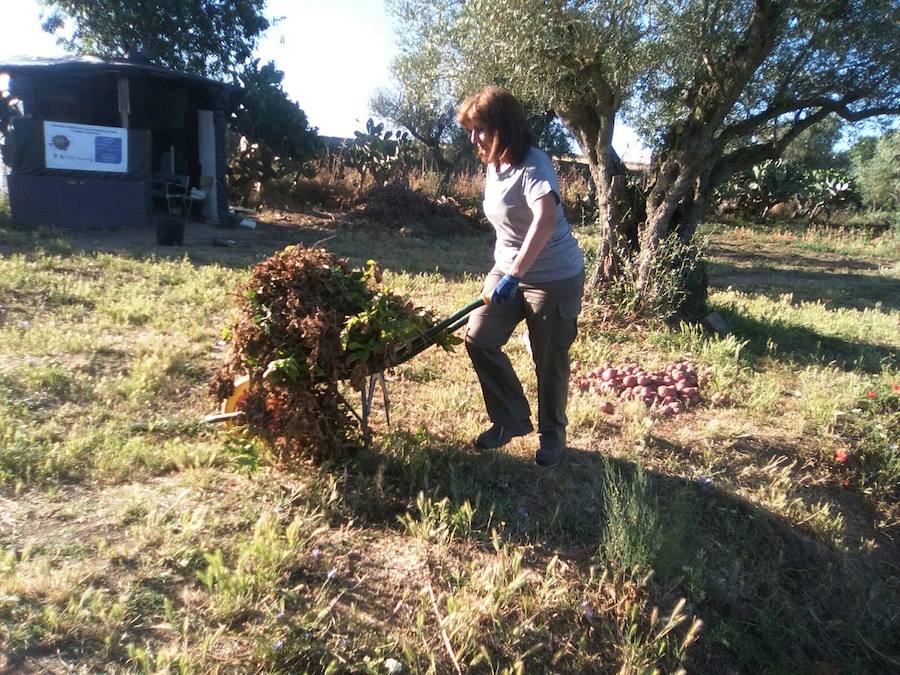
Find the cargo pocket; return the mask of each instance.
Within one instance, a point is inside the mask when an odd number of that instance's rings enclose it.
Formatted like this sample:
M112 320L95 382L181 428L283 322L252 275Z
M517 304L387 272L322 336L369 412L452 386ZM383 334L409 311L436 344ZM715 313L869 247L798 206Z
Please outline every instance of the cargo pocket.
M557 348L567 351L577 336L577 318L581 309L581 298L561 300L558 304L558 315L553 332L554 335L553 340Z

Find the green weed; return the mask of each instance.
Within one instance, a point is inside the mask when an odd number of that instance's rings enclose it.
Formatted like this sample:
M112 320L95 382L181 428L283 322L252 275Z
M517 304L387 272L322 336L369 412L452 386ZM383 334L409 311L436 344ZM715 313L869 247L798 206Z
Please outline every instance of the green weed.
M605 524L599 550L603 559L619 569L649 571L659 549L661 536L657 502L652 494L646 477L640 465L636 466L632 475L628 475L603 457L603 499Z
M416 508L418 512L418 518L407 513L400 517L400 521L412 537L437 544L447 545L458 537L467 538L471 535L475 508L466 500L457 508L451 506L450 501L447 497L436 502L420 491L416 499Z
M242 613L256 606L261 599L269 594L281 577L321 530L322 514L316 511L298 513L286 527L282 527L272 515L264 514L255 524L253 534L247 541L238 544L235 559L232 565L227 564L221 549L203 555L207 566L196 574L198 578L210 594L210 607L215 617L226 619Z

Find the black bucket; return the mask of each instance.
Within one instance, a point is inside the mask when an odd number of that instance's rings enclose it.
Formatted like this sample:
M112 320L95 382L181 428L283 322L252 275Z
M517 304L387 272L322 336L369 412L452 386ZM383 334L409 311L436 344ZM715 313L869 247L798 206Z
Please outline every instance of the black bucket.
M175 217L160 217L156 219L156 236L158 245L182 245L184 236L185 224L183 219Z

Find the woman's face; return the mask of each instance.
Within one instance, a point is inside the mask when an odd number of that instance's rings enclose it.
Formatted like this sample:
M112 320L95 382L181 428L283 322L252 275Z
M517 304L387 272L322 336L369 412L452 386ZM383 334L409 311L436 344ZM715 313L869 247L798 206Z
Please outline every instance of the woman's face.
M478 156L483 159L488 155L493 140L493 136L491 132L481 127L475 127L470 130L470 140L476 147Z

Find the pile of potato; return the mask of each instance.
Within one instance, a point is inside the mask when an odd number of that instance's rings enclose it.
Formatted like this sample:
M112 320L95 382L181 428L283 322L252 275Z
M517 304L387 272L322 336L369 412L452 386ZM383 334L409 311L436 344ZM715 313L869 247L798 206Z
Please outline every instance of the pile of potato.
M602 412L611 414L616 410L613 401L640 400L649 408L668 416L677 415L701 402L701 388L707 384L711 371L709 367L698 370L693 363L686 361L671 364L652 372L646 370L636 363L617 365L608 362L585 373L578 361L572 363L572 384L579 391L590 391L606 399L599 405ZM710 398L713 403L719 405L727 403L727 396L720 391Z

